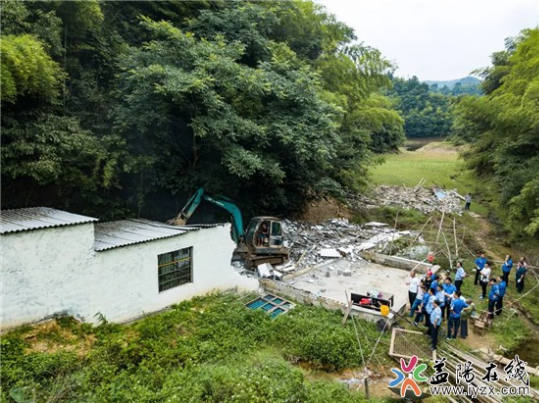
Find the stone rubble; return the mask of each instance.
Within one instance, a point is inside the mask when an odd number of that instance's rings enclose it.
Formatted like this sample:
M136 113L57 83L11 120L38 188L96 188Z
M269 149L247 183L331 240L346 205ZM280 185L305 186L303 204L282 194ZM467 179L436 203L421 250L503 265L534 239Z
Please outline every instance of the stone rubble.
M349 194L346 199L353 207L371 209L383 206L398 207L406 209L415 209L425 214L429 214L436 211L461 215L463 210L463 197L458 194L455 190L446 190L438 188L429 189L421 187L417 188L408 188L397 186L380 186L373 191L371 196Z
M319 225L287 220L282 221L286 237L285 245L290 249L290 262L285 265L275 267L276 270L282 273L323 265L343 258L352 263L358 263L363 260L360 255L361 251L375 248L382 250L401 237L415 238L418 234L410 231L397 231L382 223L369 223L361 225L352 224L346 219L336 218Z

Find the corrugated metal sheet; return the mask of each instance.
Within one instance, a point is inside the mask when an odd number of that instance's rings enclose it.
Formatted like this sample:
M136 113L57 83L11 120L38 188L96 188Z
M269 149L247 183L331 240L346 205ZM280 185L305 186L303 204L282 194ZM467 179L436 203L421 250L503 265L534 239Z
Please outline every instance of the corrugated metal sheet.
M126 220L103 223L99 223L95 225L95 238L94 249L97 251L103 251L124 246L132 245L175 236L182 235L190 231L196 231L198 228L183 226L174 226L158 222L141 219Z
M24 208L23 209L5 210L0 212L0 233L5 234L40 229L67 226L94 222L98 221L96 218L74 214L46 207Z

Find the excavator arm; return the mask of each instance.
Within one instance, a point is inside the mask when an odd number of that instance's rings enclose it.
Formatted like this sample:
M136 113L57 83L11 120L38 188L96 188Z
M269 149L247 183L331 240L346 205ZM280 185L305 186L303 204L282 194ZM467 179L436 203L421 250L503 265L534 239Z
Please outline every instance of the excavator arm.
M181 223L185 224L203 201L207 201L224 209L230 213L232 218L232 239L238 244L244 232L242 215L240 210L237 206L231 199L221 196L217 197L213 197L205 193L204 188L199 188L195 193L188 201L174 221L177 223Z

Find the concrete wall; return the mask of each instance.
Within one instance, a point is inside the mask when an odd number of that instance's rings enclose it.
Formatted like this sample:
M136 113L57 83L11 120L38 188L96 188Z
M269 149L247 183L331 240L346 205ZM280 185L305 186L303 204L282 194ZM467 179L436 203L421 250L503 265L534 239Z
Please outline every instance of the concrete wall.
M88 301L88 286L92 279L92 263L94 236L94 225L89 223L71 226L5 234L1 237L2 251L2 303L1 328L8 328L31 322L61 312L80 317L87 313Z
M94 314L101 312L109 321L118 322L127 321L148 313L160 310L174 303L216 290L222 290L234 288L254 290L258 289L258 281L239 275L230 264L234 244L230 238L230 226L226 225L189 232L182 235L95 253L93 246L94 240L93 223L65 227L44 229L4 235L2 239L2 276L3 284L2 295L1 330L40 320L55 314L68 314L88 322L95 322ZM158 254L193 246L193 283L186 284L158 293Z
M202 229L179 236L141 244L97 252L94 268L94 280L90 313L94 315L100 311L108 320L116 322L127 321L147 313L160 310L174 303L207 293L213 290L223 290L235 288L254 290L258 288L258 281L240 275L229 265L235 244L230 238L230 225L222 226ZM158 289L158 255L193 246L193 282L166 290L160 293Z

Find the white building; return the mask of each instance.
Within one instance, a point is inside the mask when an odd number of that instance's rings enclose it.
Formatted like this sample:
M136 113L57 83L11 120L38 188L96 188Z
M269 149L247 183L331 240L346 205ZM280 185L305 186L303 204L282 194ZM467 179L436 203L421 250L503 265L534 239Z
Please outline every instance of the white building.
M60 314L68 314L89 322L95 322L98 311L110 321L123 322L164 308L174 303L215 290L235 288L256 290L259 282L239 275L230 265L230 259L235 245L230 238L230 224L193 227L180 227L139 219L100 223L97 219L48 208L34 208L2 211L0 221L2 269L2 304L0 329L6 329Z

